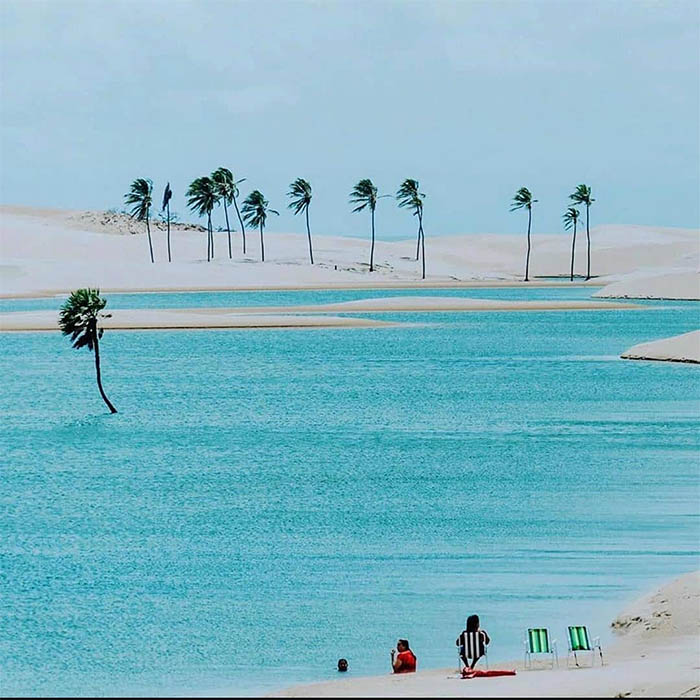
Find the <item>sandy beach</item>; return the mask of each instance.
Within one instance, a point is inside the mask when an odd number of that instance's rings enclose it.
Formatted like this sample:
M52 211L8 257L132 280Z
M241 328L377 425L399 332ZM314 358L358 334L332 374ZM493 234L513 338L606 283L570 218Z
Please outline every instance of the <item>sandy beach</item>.
M653 593L633 602L611 624L619 638L611 648L603 650L605 664L579 668L566 666L566 644L562 641L559 647L559 668L552 670L542 663L532 670L524 670L522 661L514 662L489 659L490 668L516 669L515 677L488 678L465 680L458 677L455 668L421 671L414 674L353 678L294 687L272 695L272 697L587 697L700 697L700 638L700 572L695 571L668 583Z
M654 341L638 344L622 353L621 357L625 359L681 362L688 363L700 363L700 331L694 331L684 334Z
M315 238L315 265L309 265L304 234L266 232L266 263L259 262L258 236L249 236L247 255L241 255L240 234L233 233L233 260L227 258L226 232L215 232L216 259L206 263L206 241L201 226L178 224L172 231L173 263L167 263L165 232L159 224L151 226L156 264L150 264L145 226L118 214L4 206L0 208L1 294L6 297L50 296L69 292L77 287L94 286L104 291L159 291L271 289L432 287L521 285L526 244L524 236L489 234L433 236L426 240L427 280L421 280L413 240L378 240L375 253L376 271L369 274L367 239L331 236L322 231ZM635 226L602 225L592 228L594 284L600 286L628 274L661 266L697 270L700 238L698 230ZM570 236L559 234L534 234L530 286L568 284L570 247ZM578 255L575 284L583 284L584 259Z

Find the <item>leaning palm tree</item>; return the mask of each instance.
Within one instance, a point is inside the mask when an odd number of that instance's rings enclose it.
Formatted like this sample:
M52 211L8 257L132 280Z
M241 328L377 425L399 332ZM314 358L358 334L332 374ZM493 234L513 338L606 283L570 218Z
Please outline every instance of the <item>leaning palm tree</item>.
M194 212L200 216L206 214L208 218L207 229L207 261L209 262L214 256L214 249L213 232L211 214L214 207L218 202L218 198L213 181L208 177L199 177L192 182L189 187L186 194L188 207Z
M221 167L212 173L211 179L214 184L214 188L217 195L223 202L228 238L228 246L229 258L232 259L231 237L231 233L227 208L227 205L231 204L234 198L235 184L231 171L225 168Z
M374 272L373 259L375 243L375 214L376 204L379 197L377 189L370 179L361 179L355 186L350 194L350 203L358 205L351 211L356 212L362 211L369 206L371 213L371 242L370 265L370 272Z
M592 198L592 192L591 188L584 184L579 184L576 189L569 197L575 204L585 204L586 208L586 222L587 244L587 273L586 280L589 280L591 276L590 271L590 240L589 217L589 209L591 204L596 200Z
M313 266L313 252L309 221L309 207L312 197L312 191L310 183L302 178L297 178L294 182L290 184L290 191L287 193L291 200L288 208L293 209L295 216L304 210L305 214L306 224L309 248L310 261Z
M525 187L521 187L515 194L510 211L514 211L523 208L527 208L528 212L527 247L525 277L524 281L529 282L529 264L531 245L531 222L532 204L538 201L533 199L530 191Z
M410 208L414 216L418 217L418 230L416 256L417 261L422 247L422 279L425 279L425 256L424 233L422 223L424 194L419 191L419 182L413 179L406 179L397 192L396 196L399 208Z
M577 223L580 215L580 211L573 207L568 207L567 210L563 216L564 226L565 230L571 230L573 227L573 233L571 258L570 281L573 281L574 273L574 262L575 250L577 227Z
M246 246L245 225L238 206L237 199L240 193L238 185L246 180L246 178L242 178L236 181L231 174L232 184L232 199L241 228L242 238L242 251L244 256L246 253Z
M259 227L261 248L261 258L264 263L265 259L264 250L264 238L263 234L268 214L280 215L278 211L269 208L269 203L260 191L255 190L248 195L241 208L244 220L252 226Z
M148 237L151 262L154 263L154 257L150 230L149 215L152 202L152 181L149 179L139 178L134 180L128 193L124 196L126 204L132 206L130 214L132 218L146 222Z
M101 313L108 301L100 297L99 289L80 289L73 292L61 307L59 317L59 326L64 336L70 334L73 348L77 349L85 347L94 352L97 382L102 398L112 414L117 413L116 409L108 399L102 387L99 348L99 341L102 337L104 330L99 325L100 318L107 318L111 315Z

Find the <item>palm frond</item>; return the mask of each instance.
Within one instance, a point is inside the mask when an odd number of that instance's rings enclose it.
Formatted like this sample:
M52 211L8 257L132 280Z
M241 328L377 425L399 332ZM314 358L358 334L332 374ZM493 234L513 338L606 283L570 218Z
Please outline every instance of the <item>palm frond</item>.
M377 196L377 189L370 179L361 179L355 186L350 194L349 199L350 203L358 205L351 211L358 212L369 206L372 211L376 208Z
M580 216L580 211L573 207L568 207L562 218L564 223L565 230L570 230L573 226L578 220Z
M59 317L59 327L63 335L70 336L74 348L78 349L87 346L92 352L94 343L94 334L98 333L98 338L102 336L103 330L98 328L99 319L109 316L100 312L106 307L107 301L100 296L99 289L82 288L73 292L60 308Z
M215 184L211 178L206 176L197 178L191 183L186 193L188 208L200 216L211 213L214 207L219 202L220 196L217 192Z
M211 174L210 178L212 181L214 191L218 197L222 199L228 204L232 202L236 188L234 178L232 172L226 168L220 167Z
M590 187L584 184L581 184L577 186L575 190L569 197L574 203L589 206L596 200L592 198L592 191Z
M309 182L302 178L297 178L294 182L290 184L290 189L287 195L291 200L287 208L293 209L295 216L309 207L312 197L312 190Z
M144 178L138 178L132 182L129 192L124 195L125 203L131 206L130 216L140 221L146 220L152 203L152 180Z
M538 201L532 198L532 195L528 188L522 186L516 193L512 201L510 211L514 211L522 208L526 208L530 209L533 203Z
M279 212L268 208L269 202L259 190L253 190L244 201L241 207L241 213L245 222L254 227L260 226L265 227L267 217L270 212L279 216Z
M402 184L396 194L399 208L411 208L414 215L418 215L423 206L423 200L426 195L420 192L419 181L408 178Z

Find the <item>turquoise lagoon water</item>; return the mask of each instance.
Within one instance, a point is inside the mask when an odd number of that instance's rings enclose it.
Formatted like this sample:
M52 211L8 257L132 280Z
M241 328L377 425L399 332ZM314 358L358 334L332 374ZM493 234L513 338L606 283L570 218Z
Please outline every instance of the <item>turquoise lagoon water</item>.
M618 353L635 343L692 330L698 326L700 304L656 304L642 311L429 314L429 325L375 329L160 332L106 332L102 346L105 389L121 413L108 416L97 392L91 355L75 351L57 334L2 334L2 509L0 513L0 689L3 695L226 694L262 693L298 682L333 678L337 657L349 658L351 676L387 672L388 651L400 635L409 639L423 668L455 665L454 642L467 614L478 612L492 637L491 661L519 657L524 627L548 624L564 648L565 624L585 623L609 644L608 623L629 599L668 578L698 566L698 475L700 375L693 366L619 361ZM424 314L392 314L397 320L426 321ZM156 302L133 295L134 305ZM170 307L176 294L157 299Z

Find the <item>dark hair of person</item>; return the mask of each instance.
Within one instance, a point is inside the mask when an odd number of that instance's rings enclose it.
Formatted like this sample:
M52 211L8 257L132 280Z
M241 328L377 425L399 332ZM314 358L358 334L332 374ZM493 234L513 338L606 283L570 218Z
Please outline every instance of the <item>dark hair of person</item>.
M339 671L344 672L348 670L348 662L346 659L342 658L340 659L339 659L337 664L338 670Z
M406 647L407 650L411 649L410 648L408 640L404 639L400 639L399 638L398 643Z
M478 631L480 622L478 615L471 615L467 618L466 627L466 632L474 632Z

